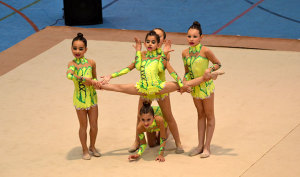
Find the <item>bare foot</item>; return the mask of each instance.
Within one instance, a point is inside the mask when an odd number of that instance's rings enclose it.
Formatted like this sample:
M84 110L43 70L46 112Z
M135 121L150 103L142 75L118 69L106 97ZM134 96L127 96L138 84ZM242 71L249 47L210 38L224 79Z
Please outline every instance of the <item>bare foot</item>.
M138 142L134 142L132 146L128 149L128 152L132 153L136 151L136 149L137 151L139 147L139 143Z

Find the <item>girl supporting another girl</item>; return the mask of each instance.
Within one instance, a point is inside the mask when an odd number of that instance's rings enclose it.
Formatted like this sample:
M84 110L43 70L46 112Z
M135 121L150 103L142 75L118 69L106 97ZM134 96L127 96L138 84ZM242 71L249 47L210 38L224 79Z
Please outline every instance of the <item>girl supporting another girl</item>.
M75 58L69 62L68 67L67 74L67 78L73 81L75 86L73 97L73 103L75 107L79 122L80 126L79 131L79 136L82 147L83 153L82 159L87 160L91 159L89 152L91 150L92 155L96 157L100 157L101 155L95 147L95 145L98 129L98 113L97 98L97 94L92 84L92 80L96 80L96 64L93 60L84 58L84 55L87 50L87 40L84 38L82 33L78 33L76 37L73 39L71 49L73 54ZM90 125L90 145L88 149L87 145L87 132L88 118Z
M193 87L191 94L193 98L194 104L197 110L198 114L198 146L190 152L190 157L201 153L200 157L205 158L210 156L210 146L215 126L214 103L214 92L215 86L212 80L209 80ZM190 47L182 52L182 56L184 63L185 71L184 82L200 78L207 73L216 71L221 67L221 63L215 56L211 50L201 44L201 39L203 38L201 26L199 22L195 21L189 28L187 34L187 40L190 46ZM210 62L212 62L212 66L208 67Z

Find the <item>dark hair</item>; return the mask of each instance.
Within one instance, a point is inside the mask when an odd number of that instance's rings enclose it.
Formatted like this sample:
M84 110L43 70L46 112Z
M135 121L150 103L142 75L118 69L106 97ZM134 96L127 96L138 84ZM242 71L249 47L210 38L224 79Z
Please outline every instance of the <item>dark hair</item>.
M155 36L155 37L157 41L157 43L160 43L160 39L159 35L154 31L152 30L146 34L145 41L146 41L148 36Z
M190 26L188 30L193 29L197 29L198 30L200 35L202 35L202 32L201 25L198 21L194 21L192 25Z
M75 41L79 40L82 41L84 44L86 48L87 46L87 42L86 38L84 38L82 33L77 33L77 35L74 39L73 37L72 46L74 42Z
M150 113L153 117L154 115L154 111L152 107L150 102L144 101L143 104L142 108L141 108L139 113L141 114L139 115Z
M163 32L164 39L166 39L166 35L165 31L161 28L154 28L153 31L155 30L159 30Z

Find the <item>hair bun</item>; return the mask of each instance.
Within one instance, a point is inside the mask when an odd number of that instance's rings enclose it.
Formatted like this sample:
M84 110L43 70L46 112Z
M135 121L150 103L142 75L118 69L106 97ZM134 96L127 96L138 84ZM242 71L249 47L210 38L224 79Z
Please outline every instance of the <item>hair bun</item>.
M143 104L144 107L150 107L151 105L151 103L146 101L144 101Z
M193 24L195 26L199 27L200 29L201 26L199 22L198 21L194 21Z
M83 36L83 34L81 33L77 33L77 37L82 38Z

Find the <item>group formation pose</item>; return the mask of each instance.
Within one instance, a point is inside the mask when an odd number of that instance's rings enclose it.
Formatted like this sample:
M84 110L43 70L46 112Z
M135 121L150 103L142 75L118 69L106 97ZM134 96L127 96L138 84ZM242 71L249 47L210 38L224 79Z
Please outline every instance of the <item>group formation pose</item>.
M137 131L139 139L140 144L140 148L138 150L137 154L131 155L128 158L130 161L137 160L142 154L145 150L147 145L144 132L149 133L153 136L149 136L147 137L148 143L148 145L152 144L159 144L160 146L159 150L158 155L155 160L160 162L164 162L165 160L164 155L164 151L167 138L167 130L168 124L165 120L159 106L151 106L149 102L145 101L144 101L142 106L139 112L139 115L140 121L137 127Z
M168 125L175 141L176 147L175 153L184 153L181 143L177 124L171 111L169 93L175 91L191 93L198 113L198 146L189 154L192 155L202 154L200 157L209 157L210 153L210 144L214 128L215 121L213 99L214 101L214 85L212 79L215 80L217 77L225 72L215 71L221 67L220 62L208 48L201 45L200 42L202 38L202 31L199 23L195 21L188 31L188 40L190 47L182 52L185 69L185 75L182 81L170 64L170 62L171 42L166 40L166 35L163 29L157 28L146 34L144 45L147 51L141 51L142 45L140 40L135 37L135 42L136 56L134 61L124 69L109 75L103 76L101 81L96 81L95 62L90 68L91 76L78 72L76 65L73 70L69 63L68 78L73 80L75 85L74 98L76 90L80 90L84 87L87 94L79 96L80 100L83 97L88 98L96 95L94 88L104 90L120 92L140 96L138 107L136 130L136 137L133 145L129 148L129 152L134 152L138 149L138 154L129 156L128 160L135 160L140 157L146 146L144 132L146 132L149 147L153 147L160 144L159 156L155 159L161 162L165 161L163 154L166 139L167 139L165 126ZM110 79L126 74L135 68L140 72L140 80L135 84L109 84ZM159 105L157 109L161 110L162 116L154 115L151 104L155 99ZM82 55L77 54L73 52L75 57L74 61L85 59L83 55L87 50L86 43L83 47L84 51ZM165 79L165 71L166 69L176 82L167 82ZM83 159L89 159L85 158L86 148L86 132L85 139L81 140L83 151ZM90 121L92 119L90 113L97 103L95 103L86 110L85 121L88 113ZM92 143L90 149L94 156L100 155ZM213 63L212 67L208 68L209 60ZM73 50L75 41L75 37L72 43L72 52ZM160 138L159 140L157 132L159 132ZM148 125L150 120L151 126Z

